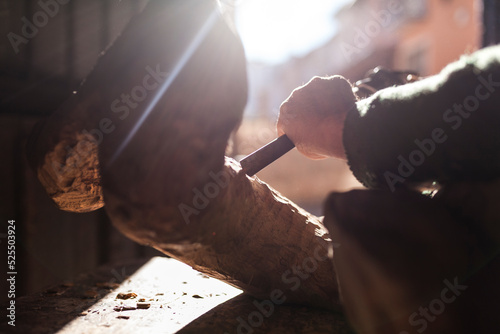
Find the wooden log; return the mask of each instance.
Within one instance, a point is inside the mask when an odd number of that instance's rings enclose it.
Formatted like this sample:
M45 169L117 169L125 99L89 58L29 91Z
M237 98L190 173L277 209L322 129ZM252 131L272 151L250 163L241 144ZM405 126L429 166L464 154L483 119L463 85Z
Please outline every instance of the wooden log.
M124 234L142 244L148 244L190 265L195 269L239 287L257 297L271 300L274 293L281 294L289 302L327 307L335 306L338 300L337 287L333 265L327 256L330 238L320 221L300 208L258 179L247 177L234 161L228 160L221 174L228 175L227 186L219 188L218 193L198 215L191 216L188 224L184 219L175 202L132 199L105 187L106 209L115 224ZM209 189L202 185L198 189Z
M239 123L246 100L246 84L245 61L240 41L228 28L211 2L177 0L173 1L151 1L140 16L133 20L113 46L100 60L80 90L57 111L35 134L32 141L31 161L49 194L62 209L79 212L95 209L106 203L106 209L115 226L133 240L153 247L186 263L203 272L241 288L257 297L278 303L282 301L333 308L338 306L337 284L332 262L326 256L331 240L320 220L301 209L257 178L249 178L241 172L238 164L230 160L224 161L224 153L229 135Z
M351 323L356 331L363 334L374 333L395 334L410 333L497 333L500 329L498 315L500 290L497 286L500 278L500 232L497 204L500 199L500 180L487 183L464 183L447 186L432 199L416 193L403 190L393 193L385 191L354 191L343 194L331 194L325 203L325 224L338 245L334 260L337 271L342 302Z

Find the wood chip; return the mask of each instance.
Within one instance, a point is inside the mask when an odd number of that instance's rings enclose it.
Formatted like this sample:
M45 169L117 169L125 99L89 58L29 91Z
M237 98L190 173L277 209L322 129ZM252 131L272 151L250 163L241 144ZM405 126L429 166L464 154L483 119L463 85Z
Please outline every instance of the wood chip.
M133 293L118 293L116 297L116 299L124 299L124 300L132 298L136 298L137 296L137 294Z
M114 306L114 311L120 312L125 311L135 310L138 308L131 306L116 306L115 308Z
M145 298L141 298L137 301L140 302L145 302L146 301Z
M115 317L118 319L123 319L127 320L131 317L127 316L123 316L122 315Z
M88 290L83 293L83 298L94 299L98 297L98 295L97 291L93 290Z
M119 287L119 285L118 283L108 282L98 282L94 285L97 287L107 289L115 289Z
M147 309L149 308L151 304L149 303L137 303L137 309Z
M196 294L192 296L194 298L201 299L205 298L197 294Z

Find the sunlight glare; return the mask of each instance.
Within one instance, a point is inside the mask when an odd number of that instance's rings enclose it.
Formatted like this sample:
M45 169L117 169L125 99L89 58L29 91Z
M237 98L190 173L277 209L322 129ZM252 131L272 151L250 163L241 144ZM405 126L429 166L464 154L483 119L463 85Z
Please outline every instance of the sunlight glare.
M272 63L281 62L291 56L300 56L305 54L313 48L318 46L325 42L334 35L336 28L333 16L336 11L351 0L248 0L239 2L236 11L236 25L243 41L248 59Z
M90 311L84 316L76 316L74 320L65 325L57 334L115 333L131 333L138 334L161 333L176 333L181 329L214 308L241 294L243 291L216 279L207 277L196 271L189 266L174 259L162 257L154 257L121 283L119 287L107 294L93 305L88 307ZM138 297L125 300L115 299L119 292L135 292ZM140 297L144 297L150 305L147 311L135 308ZM116 319L117 316L125 316L131 318L127 323ZM115 309L124 306L129 306L130 310L116 311ZM193 298L194 294L200 298Z
M214 10L203 24L195 36L194 36L186 50L185 49L180 58L171 70L168 77L158 90L149 104L143 112L139 119L115 152L107 164L106 168L110 168L110 167L130 142L144 122L174 81L209 33L220 15L218 11Z

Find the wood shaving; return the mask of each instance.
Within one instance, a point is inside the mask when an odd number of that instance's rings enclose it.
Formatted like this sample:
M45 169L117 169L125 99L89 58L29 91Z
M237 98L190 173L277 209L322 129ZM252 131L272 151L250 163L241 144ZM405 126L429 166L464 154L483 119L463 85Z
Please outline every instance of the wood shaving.
M147 309L149 308L151 304L149 303L137 303L137 309Z
M135 310L138 308L131 306L116 306L115 308L114 306L114 311L120 312L125 311Z
M106 282L98 282L94 285L97 287L107 289L115 289L119 287L119 285L118 283Z
M122 315L115 317L118 319L123 319L127 320L131 317L127 316L123 316Z
M97 291L93 290L88 290L83 293L83 298L94 299L98 297L98 295Z
M132 298L136 298L137 296L137 294L133 293L118 293L116 297L116 299L124 299L124 300Z

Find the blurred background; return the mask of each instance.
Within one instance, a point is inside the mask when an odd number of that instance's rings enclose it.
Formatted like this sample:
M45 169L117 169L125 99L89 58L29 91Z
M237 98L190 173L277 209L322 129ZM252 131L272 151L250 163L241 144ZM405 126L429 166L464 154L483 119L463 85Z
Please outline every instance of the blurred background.
M471 52L481 47L483 35L483 2L474 0L399 0L337 0L292 1L280 0L239 1L235 16L237 27L246 49L250 89L245 121L236 136L236 153L243 155L273 139L275 135L275 125L281 102L286 99L294 88L304 84L314 76L342 75L353 83L363 78L368 70L381 66L391 69L413 71L425 76L436 74L447 64L466 52ZM308 160L294 150L256 175L311 212L321 216L322 201L330 191L344 191L361 186L351 174L345 162L333 159L314 161Z
M1 167L0 215L1 219L0 244L3 259L6 252L6 226L8 218L16 221L18 281L17 290L20 295L36 292L52 284L71 279L102 264L156 255L156 251L132 243L113 228L103 210L85 214L63 212L57 209L42 189L26 162L25 144L33 125L51 113L72 93L91 70L100 55L120 33L130 19L144 7L146 0L0 0L0 147ZM275 138L275 124L280 104L294 88L307 82L312 76L341 74L353 83L362 78L369 69L379 66L395 69L416 71L425 76L434 74L465 52L470 52L487 45L496 44L500 38L499 5L491 0L221 0L221 6L242 38L248 59L249 99L242 125L234 134L228 148L228 155L240 158ZM360 187L344 162L331 159L311 162L294 150L257 175L304 208L320 216L322 202L328 193ZM25 28L27 21L38 24L33 28ZM6 300L6 293L1 292L1 301Z

